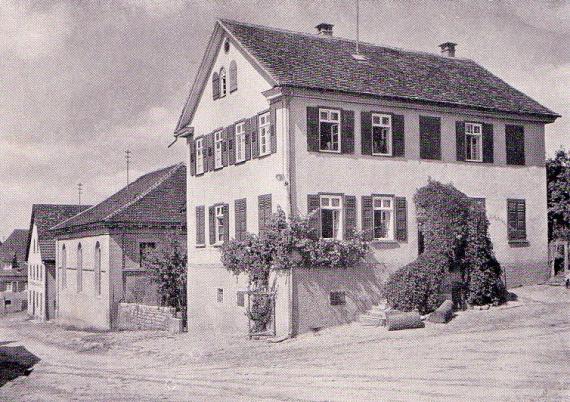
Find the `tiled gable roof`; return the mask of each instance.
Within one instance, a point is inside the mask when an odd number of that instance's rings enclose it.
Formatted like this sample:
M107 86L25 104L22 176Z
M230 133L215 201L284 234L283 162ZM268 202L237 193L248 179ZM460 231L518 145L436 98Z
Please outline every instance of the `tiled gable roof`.
M186 193L186 168L184 164L178 164L149 173L142 176L128 186L96 205L73 217L53 227L54 232L61 229L80 230L93 224L103 224L120 223L124 224L133 223L149 224L156 223L186 225L185 213Z
M53 226L74 216L90 207L89 205L42 204L34 204L32 208L32 217L27 247L30 248L31 235L31 231L34 224L36 225L38 233L38 242L42 260L47 261L55 260L55 239L53 234L48 230Z
M28 238L28 230L22 229L15 229L6 240L5 242L0 245L0 262L4 263L8 263L12 261L15 254L19 263L22 263L26 261L26 250Z
M460 58L452 58L424 52L416 52L364 43L360 43L360 53L367 57L367 61L357 61L352 56L355 51L355 44L353 40L294 32L223 19L219 22L259 63L277 81L278 85L376 96L405 101L424 102L510 113L537 115L554 118L558 115L509 85L472 60Z

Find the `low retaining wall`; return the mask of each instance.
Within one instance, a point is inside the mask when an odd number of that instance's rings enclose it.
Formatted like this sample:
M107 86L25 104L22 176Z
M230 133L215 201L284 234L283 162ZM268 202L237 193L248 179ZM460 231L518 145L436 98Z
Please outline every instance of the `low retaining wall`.
M118 310L118 320L117 324L119 329L134 329L157 330L169 330L171 327L171 321L175 319L175 308L171 307L165 307L144 305L132 303L119 303Z

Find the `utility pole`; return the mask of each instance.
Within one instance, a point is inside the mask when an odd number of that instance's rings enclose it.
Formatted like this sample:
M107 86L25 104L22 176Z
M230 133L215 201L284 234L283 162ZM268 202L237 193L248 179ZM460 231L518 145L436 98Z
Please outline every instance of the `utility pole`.
M125 152L126 165L127 183L127 187L128 187L130 183L129 172L130 165L131 151L127 149Z
M81 204L81 197L82 195L83 187L82 183L78 183L77 185L78 189L78 202L80 206Z
M359 52L359 0L356 0L356 53L358 56Z

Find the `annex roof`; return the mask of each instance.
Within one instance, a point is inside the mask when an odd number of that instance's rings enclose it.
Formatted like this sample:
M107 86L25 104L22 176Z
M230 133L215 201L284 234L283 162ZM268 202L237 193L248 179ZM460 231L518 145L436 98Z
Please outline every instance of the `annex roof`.
M413 51L361 42L359 48L365 60L355 60L355 41L339 37L296 32L225 19L217 21L215 35L219 26L249 54L262 70L267 72L275 86L290 87L374 96L393 100L430 103L454 107L471 108L484 111L532 115L553 120L560 116L514 88L472 60L464 58L448 57L433 53ZM192 114L184 110L177 131L190 123ZM196 88L192 87L191 97L196 95ZM185 108L193 107L190 101ZM201 68L206 68L204 61Z
M38 238L38 243L43 261L48 261L55 260L55 238L49 230L51 227L83 211L90 207L89 205L47 204L34 204L32 207L32 214L26 252L29 250L33 225L35 224L37 228Z
M185 215L186 193L186 166L181 163L176 165L151 172L142 176L132 183L98 204L69 219L54 226L51 230L56 231L63 229L67 229L71 231L78 231L95 224L165 224L186 225Z

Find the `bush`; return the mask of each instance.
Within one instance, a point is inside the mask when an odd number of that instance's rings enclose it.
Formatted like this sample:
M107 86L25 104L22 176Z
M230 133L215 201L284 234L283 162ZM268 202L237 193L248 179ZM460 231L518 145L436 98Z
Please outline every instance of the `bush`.
M443 301L442 292L445 279L449 269L449 262L448 258L439 253L429 252L421 255L414 261L391 274L385 286L385 296L389 305L393 308L403 311L409 311L418 310L420 314L426 314L435 310Z

